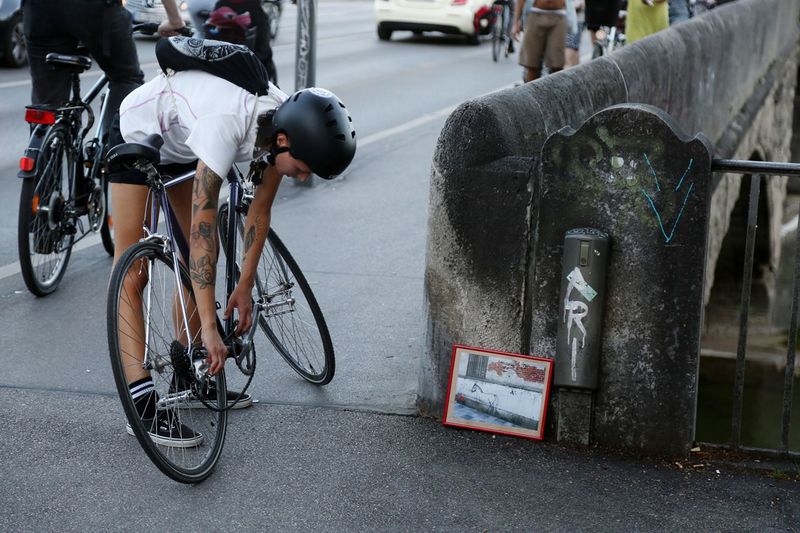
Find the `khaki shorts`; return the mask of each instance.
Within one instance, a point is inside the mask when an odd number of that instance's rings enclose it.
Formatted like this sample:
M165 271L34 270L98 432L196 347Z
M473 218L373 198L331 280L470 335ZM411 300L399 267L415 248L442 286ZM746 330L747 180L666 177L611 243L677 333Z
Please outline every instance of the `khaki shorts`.
M558 14L532 12L527 15L522 46L520 51L519 64L529 68L540 69L544 61L548 68L555 69L562 69L565 61L564 52L567 25L565 16Z

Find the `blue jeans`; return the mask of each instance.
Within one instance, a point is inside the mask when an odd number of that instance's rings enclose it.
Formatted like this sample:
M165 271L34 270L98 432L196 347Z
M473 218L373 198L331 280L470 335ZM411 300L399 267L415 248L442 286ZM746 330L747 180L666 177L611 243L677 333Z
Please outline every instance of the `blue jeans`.
M688 0L669 0L669 24L670 26L689 19L690 17L690 13Z

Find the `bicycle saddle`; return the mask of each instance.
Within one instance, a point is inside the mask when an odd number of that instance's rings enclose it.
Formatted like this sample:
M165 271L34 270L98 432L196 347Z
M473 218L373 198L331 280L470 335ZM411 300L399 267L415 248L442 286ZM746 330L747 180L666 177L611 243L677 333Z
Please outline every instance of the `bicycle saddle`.
M92 61L89 57L78 55L70 55L54 53L48 53L46 56L46 62L49 64L59 66L73 72L80 73L90 69L92 65Z
M160 162L160 148L163 144L163 138L158 134L153 134L148 136L139 143L125 143L116 146L109 151L106 160L108 165L115 168L126 167L132 167L135 162L143 162L157 164Z

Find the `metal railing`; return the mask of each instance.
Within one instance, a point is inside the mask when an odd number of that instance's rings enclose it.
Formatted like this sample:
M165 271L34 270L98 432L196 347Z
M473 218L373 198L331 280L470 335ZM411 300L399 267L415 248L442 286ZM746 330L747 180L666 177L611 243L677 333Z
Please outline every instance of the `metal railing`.
M780 442L778 449L769 449L748 447L741 445L741 436L745 378L745 364L754 258L758 210L762 177L767 175L800 177L800 164L772 162L714 159L712 163L712 172L751 174L747 218L747 227L740 310L731 422L731 435L730 442L722 447L734 450L753 452L780 457L800 458L800 452L789 451L789 438L796 358L797 327L800 295L800 223L795 233L795 253L793 291L784 377Z

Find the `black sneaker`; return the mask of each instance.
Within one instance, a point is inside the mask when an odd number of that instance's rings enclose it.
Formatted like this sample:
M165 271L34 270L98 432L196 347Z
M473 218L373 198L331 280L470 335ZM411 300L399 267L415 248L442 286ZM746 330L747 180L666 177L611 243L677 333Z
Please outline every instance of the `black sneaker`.
M252 406L252 398L248 393L244 393L238 401L237 400L241 393L237 391L228 390L226 395L227 401L227 408L235 410L246 408ZM213 382L208 389L206 404L194 395L193 398L181 403L181 408L207 408L207 403L212 402L216 402L216 388Z
M514 43L513 39L510 39L508 44L507 53L509 54L513 54L515 50Z
M148 433L151 439L157 444L168 447L181 448L186 448L199 446L202 442L203 436L185 425L180 423L175 416L165 411L160 411L155 418L143 419L144 426L148 429ZM131 426L128 422L126 430L129 435L135 435Z

